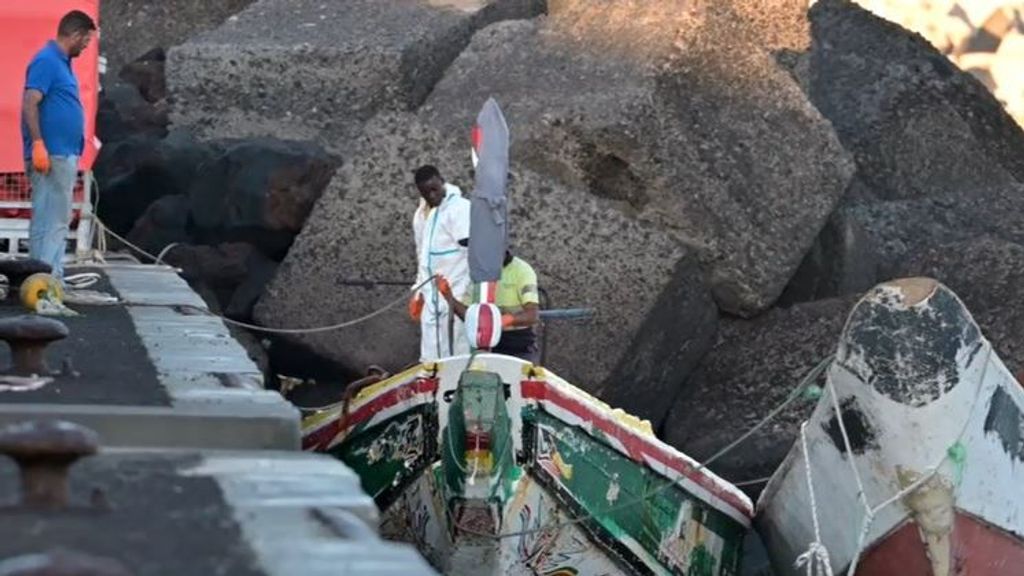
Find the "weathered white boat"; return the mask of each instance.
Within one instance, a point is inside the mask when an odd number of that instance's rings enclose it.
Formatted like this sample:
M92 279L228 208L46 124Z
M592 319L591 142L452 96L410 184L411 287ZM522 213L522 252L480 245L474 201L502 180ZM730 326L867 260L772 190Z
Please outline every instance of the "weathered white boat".
M803 561L815 562L824 573L882 576L1008 576L1024 574L1024 391L996 354L958 297L935 280L915 277L880 285L864 296L850 315L829 373L824 396L803 429L804 433L760 497L756 523L780 576L808 573ZM798 568L798 558L810 548Z
M304 419L304 448L334 454L360 475L364 490L373 495L382 511L382 533L415 544L435 567L447 574L542 575L663 574L722 576L739 574L742 542L752 515L752 504L742 492L655 438L648 423L609 407L547 371L519 359L495 354L480 354L474 357L457 357L423 365L364 389L349 402Z

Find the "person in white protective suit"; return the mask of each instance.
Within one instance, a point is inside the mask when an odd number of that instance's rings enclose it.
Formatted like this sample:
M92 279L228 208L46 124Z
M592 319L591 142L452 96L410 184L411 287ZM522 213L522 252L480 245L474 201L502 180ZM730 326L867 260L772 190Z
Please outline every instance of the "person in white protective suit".
M459 188L445 181L436 167L427 164L416 170L414 176L416 185L422 198L413 218L413 228L417 251L418 267L415 290L409 304L409 315L421 325L420 361L424 362L450 356L469 353L469 343L465 336L463 320L450 316L451 312L445 298L438 291L436 282L423 283L432 277L442 276L448 280L453 290L460 294L468 291L470 284L468 261L468 243L470 227L470 201L463 197Z

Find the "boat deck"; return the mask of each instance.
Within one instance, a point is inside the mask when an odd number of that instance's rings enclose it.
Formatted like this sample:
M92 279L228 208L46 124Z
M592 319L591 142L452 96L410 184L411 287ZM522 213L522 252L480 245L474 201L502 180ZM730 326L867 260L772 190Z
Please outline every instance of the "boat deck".
M69 337L48 347L47 362L56 371L68 362L77 375L61 374L40 390L0 392L0 424L36 418L57 417L90 427L100 434L105 445L242 449L250 448L293 449L299 446L298 411L276 392L264 390L262 374L220 319L203 313L208 307L170 267L112 263L101 268L78 268L68 273L91 271L101 273L102 281L92 288L118 296L123 302L115 305L71 305L81 316L59 318L70 330ZM26 312L14 298L0 303L0 318L21 315ZM9 365L11 355L7 347L0 347L0 366Z

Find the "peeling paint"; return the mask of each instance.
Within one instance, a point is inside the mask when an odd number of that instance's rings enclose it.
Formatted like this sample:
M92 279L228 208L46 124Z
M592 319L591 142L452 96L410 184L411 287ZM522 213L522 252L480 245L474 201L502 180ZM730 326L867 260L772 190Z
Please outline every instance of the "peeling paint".
M610 504L614 504L618 499L620 491L620 486L618 482L618 474L615 474L609 485L608 490L606 494L606 501Z
M866 416L860 409L853 398L848 398L841 403L842 423L846 430L852 451L856 454L863 454L866 448L877 449L878 445L875 431ZM846 448L842 435L842 430L839 424L838 416L833 412L832 416L827 423L822 424L823 431L828 435L839 452L845 454Z
M985 434L994 433L999 439L1005 452L1017 460L1024 463L1024 415L1019 407L1008 393L1001 388L997 388L993 394L989 410L984 423Z
M918 291L908 297L899 286L885 285L876 288L864 298L851 314L837 359L841 365L882 394L895 401L914 407L924 406L946 394L960 382L960 368L974 358L982 344L980 331L956 296L945 287L939 286L924 299Z

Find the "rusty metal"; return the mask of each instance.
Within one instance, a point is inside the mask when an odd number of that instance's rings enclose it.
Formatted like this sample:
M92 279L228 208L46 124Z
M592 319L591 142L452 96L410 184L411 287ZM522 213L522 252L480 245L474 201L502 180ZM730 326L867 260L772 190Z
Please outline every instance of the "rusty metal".
M16 317L0 319L0 338L10 346L12 357L12 365L8 371L14 374L24 376L33 375L49 375L50 371L46 363L46 348L50 343L67 337L69 333L67 326L58 320L30 315L24 315Z
M57 549L43 553L24 555L0 560L0 576L133 576L131 572L120 562L111 558L94 556L71 550Z
M367 374L366 376L351 383L345 388L342 398L342 409L340 417L342 423L346 422L349 416L350 403L363 389L387 379L391 376L389 372L377 365L372 365L367 368Z
M90 429L69 422L57 421L34 421L10 425L0 430L0 452L14 460L19 467L21 477L22 505L31 508L61 509L67 506L69 498L68 473L70 466L81 457L96 454L99 444L98 435Z

